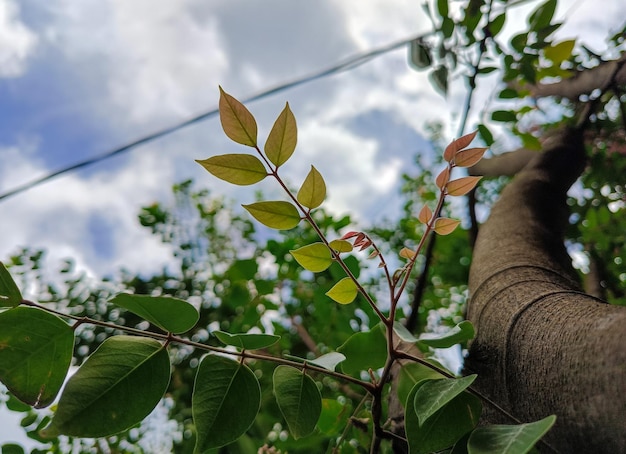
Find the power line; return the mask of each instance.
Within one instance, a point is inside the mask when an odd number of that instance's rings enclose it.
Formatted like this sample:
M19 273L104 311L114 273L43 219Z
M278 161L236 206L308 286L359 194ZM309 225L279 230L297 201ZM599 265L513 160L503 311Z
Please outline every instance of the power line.
M209 118L218 114L219 110L215 108L169 127L167 127L107 152L89 158L45 175L39 178L18 186L0 195L0 202L10 197L26 191L66 173L74 171L97 163L129 151L143 144L151 142L186 127ZM242 100L243 103L250 103L291 88L322 78L335 74L353 69L372 59L403 46L415 40L424 38L428 34L424 34L401 40L348 58L341 62L323 70L315 72L303 77L265 90Z

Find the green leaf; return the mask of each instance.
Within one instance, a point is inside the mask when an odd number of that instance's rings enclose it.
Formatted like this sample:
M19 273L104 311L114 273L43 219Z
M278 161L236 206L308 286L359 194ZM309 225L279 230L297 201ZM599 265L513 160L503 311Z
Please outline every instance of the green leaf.
M320 416L322 407L321 394L313 379L298 369L289 366L281 365L275 369L273 376L274 392L277 403L287 423L290 432L295 439L307 436L313 432Z
M432 58L430 53L430 49L425 45L421 39L416 39L410 42L409 57L410 63L418 69L424 69L430 66L432 62Z
M297 209L293 204L283 201L264 201L242 206L258 221L268 227L281 230L287 230L296 227L301 219Z
M247 154L227 154L214 156L204 160L195 160L209 172L216 177L233 184L240 185L250 185L261 181L267 176L267 172L263 164L257 157Z
M512 122L516 121L516 114L511 111L497 110L492 113L492 120L500 122Z
M21 401L37 408L45 407L51 404L60 390L66 377L72 357L74 342L74 333L70 326L58 317L38 309L26 307L16 307L0 313L0 380L9 390L16 397Z
M515 89L509 88L505 88L500 92L498 97L501 99L514 99L520 97L519 93Z
M9 272L6 268L4 264L0 261L0 307L14 307L20 304L23 298L20 291Z
M516 425L497 425L481 427L475 430L470 436L468 443L468 454L523 454L529 452L539 439L544 436L552 426L556 420L556 416L552 415L541 420L531 423Z
M326 186L323 177L315 167L312 166L300 189L297 194L297 200L304 206L310 209L314 209L321 205L325 198L326 194Z
M384 366L387 358L387 351L386 338L383 325L379 324L369 331L356 333L349 337L344 344L337 348L337 351L343 354L346 358L341 364L341 368L344 373L354 375L369 369L375 370Z
M494 142L493 136L490 130L483 124L479 124L477 128L480 135L482 139L488 147L492 145Z
M1 446L0 449L1 454L25 454L25 452L23 447L17 444L11 443L6 443Z
M357 287L353 280L349 277L345 277L335 284L326 294L330 298L336 302L342 304L349 304L353 302L357 295L358 291Z
M559 65L564 61L570 58L575 44L575 40L567 40L561 42L557 44L552 45L543 49L544 54L545 58L552 61L555 65Z
M260 408L261 394L259 383L253 372L245 365L221 356L209 354L201 362L196 376L192 399L192 412L197 434L194 453L203 453L208 450L226 445L234 441L246 432L253 423Z
M120 293L110 300L111 303L124 308L143 318L153 324L168 332L176 334L183 333L193 328L199 320L199 314L195 307L189 303L183 300L167 296L155 296Z
M470 375L470 376L454 379L449 378L428 380L420 386L415 394L414 403L414 409L417 415L420 426L424 424L426 420L451 401L471 385L477 377L477 375Z
M276 335L256 333L244 334L232 334L222 331L213 331L212 333L224 344L238 347L247 350L254 350L268 347L274 344L280 340L280 336Z
M285 163L291 156L295 150L297 142L297 126L295 118L287 102L285 107L276 120L265 144L264 150L267 157L277 168Z
M468 341L474 337L475 331L471 322L465 320L458 324L449 331L443 335L438 337L430 337L426 338L422 337L419 339L419 343L434 348L448 348L456 344Z
M447 17L449 12L448 4L448 0L437 0L437 10L440 16L443 17Z
M352 244L348 241L347 240L343 240L337 239L339 240L332 240L329 244L329 245L335 252L340 253L345 253L350 252L354 249L353 248Z
M441 92L444 96L447 95L448 85L448 71L446 67L442 65L440 65L428 75L433 84L435 88Z
M257 125L253 116L243 104L219 87L220 94L219 105L219 110L222 127L226 135L232 140L243 145L254 147L257 145Z
M492 38L495 38L497 35L502 29L504 25L506 17L506 13L504 12L491 21L491 22L488 27Z
M94 438L112 435L127 429L139 423L155 408L167 389L170 378L170 367L169 356L165 347L159 342L153 339L122 335L118 335L105 340L68 381L61 396L57 410L50 425L42 431L42 436L51 437L61 434L72 436Z
M330 251L326 245L320 242L318 242L290 251L292 255L301 266L307 270L314 272L321 272L327 269L333 262L332 256Z
M394 331L402 341L410 343L414 343L419 340L400 322L396 321L393 326Z
M397 394L400 401L403 405L407 402L407 399L413 387L420 381L432 379L443 379L445 376L430 368L422 364L411 362L402 365L399 372L398 381Z
M352 406L349 404L343 404L333 399L322 399L322 410L317 425L322 433L333 436L340 432L346 425L348 420L351 415Z
M424 382L420 382L414 386L407 398L405 409L405 424L406 436L408 441L410 454L427 454L440 451L454 444L477 425L482 409L480 399L466 392L459 395L436 413L420 426L418 418L413 407L414 396Z
M557 4L557 0L548 0L541 4L529 17L529 27L531 31L538 32L550 25L550 23L554 15L556 8Z
M330 352L319 357L313 360L309 360L308 362L331 371L335 370L337 365L345 360L346 358L343 354L336 352Z

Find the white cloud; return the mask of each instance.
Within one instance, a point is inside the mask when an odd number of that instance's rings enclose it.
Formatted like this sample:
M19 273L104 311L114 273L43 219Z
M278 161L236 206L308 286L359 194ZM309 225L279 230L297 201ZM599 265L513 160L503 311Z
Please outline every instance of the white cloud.
M0 0L0 77L20 77L26 70L26 65L27 61L34 51L38 40L36 34L23 23L20 21L18 5L12 0Z

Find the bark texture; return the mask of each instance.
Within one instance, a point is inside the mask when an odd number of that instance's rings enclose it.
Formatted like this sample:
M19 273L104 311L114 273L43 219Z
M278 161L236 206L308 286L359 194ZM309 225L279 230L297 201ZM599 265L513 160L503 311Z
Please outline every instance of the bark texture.
M610 305L582 292L563 243L563 233L567 220L566 192L584 167L584 149L580 132L568 130L554 140L548 150L534 158L503 192L501 198L494 206L488 221L481 227L475 247L469 285L471 296L467 316L477 327L477 336L471 345L465 373L478 373L476 388L523 422L530 422L552 414L557 415L557 422L544 440L561 453L626 453L626 308ZM485 423L512 423L506 417L485 405ZM551 452L546 446L538 447L543 451Z

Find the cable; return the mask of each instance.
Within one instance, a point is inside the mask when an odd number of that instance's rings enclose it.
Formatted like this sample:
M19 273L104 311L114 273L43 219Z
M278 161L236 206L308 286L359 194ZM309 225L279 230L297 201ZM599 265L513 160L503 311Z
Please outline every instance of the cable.
M10 197L26 191L63 174L89 166L126 152L138 146L155 140L170 134L178 130L209 118L219 113L219 109L215 108L169 127L160 130L107 152L78 162L11 189L4 193L0 194L0 201L4 201ZM244 104L253 102L285 90L322 78L356 68L370 60L407 44L412 41L425 38L428 34L423 34L389 44L367 52L350 57L341 62L330 67L295 80L272 87L242 100Z

